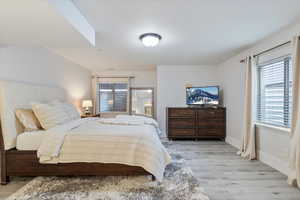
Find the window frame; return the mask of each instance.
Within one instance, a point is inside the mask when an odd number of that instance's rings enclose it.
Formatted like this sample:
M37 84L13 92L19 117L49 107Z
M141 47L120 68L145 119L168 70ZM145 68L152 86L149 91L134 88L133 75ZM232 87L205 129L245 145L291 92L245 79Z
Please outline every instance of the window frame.
M105 82L98 82L97 85L97 105L98 103L97 113L104 114L118 114L118 113L122 114L129 113L129 91L130 87L129 86L129 81L128 83L120 81L121 82L110 82L108 81L107 83ZM126 106L126 111L114 111L115 97L115 88L114 86L112 90L113 102L113 111L101 111L101 90L100 86L101 84L127 84L127 89Z
M151 109L152 115L151 117L146 115L140 114L135 114L133 115L142 116L149 117L155 119L156 119L155 106L155 93L154 93L155 91L153 87L131 87L130 89L129 106L129 114L131 115L133 114L132 109L133 103L132 99L134 90L151 90L151 95L152 101L151 99L152 107Z
M292 118L291 114L292 110L291 105L292 107L292 103L290 100L290 83L293 84L293 80L291 79L294 77L290 77L290 73L292 69L292 58L290 54L289 54L273 59L257 64L256 69L256 75L257 79L256 84L256 102L256 124L261 125L271 126L276 128L289 130L291 127L291 122ZM280 62L283 62L283 68L284 66L283 73L283 107L282 113L283 121L283 125L264 121L259 118L262 118L262 94L262 83L261 70L265 67L269 65L275 64Z

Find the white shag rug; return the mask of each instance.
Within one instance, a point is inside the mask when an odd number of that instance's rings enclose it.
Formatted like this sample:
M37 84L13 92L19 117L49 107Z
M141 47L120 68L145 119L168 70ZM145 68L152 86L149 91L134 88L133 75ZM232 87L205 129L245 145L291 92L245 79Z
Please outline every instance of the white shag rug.
M197 179L193 175L192 171L186 164L181 154L173 152L169 149L173 162L166 168L164 180L160 183L156 181L151 181L151 177L144 176L112 177L114 176L102 177L98 176L62 177L37 177L31 181L18 191L6 199L9 200L95 200L176 200L209 200L201 188Z

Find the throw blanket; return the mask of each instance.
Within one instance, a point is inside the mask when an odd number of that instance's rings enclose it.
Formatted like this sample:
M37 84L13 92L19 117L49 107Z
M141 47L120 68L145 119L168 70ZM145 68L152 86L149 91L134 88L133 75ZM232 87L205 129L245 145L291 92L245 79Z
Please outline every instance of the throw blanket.
M140 121L138 122L149 125L154 126L159 136L161 136L161 132L162 133L159 127L159 125L156 120L153 119L148 117L133 115L117 115L115 119L120 120L126 120L132 122Z
M114 163L125 164L133 166L138 166L143 168L155 176L159 182L162 180L165 167L171 162L171 158L157 136L155 127L146 124L138 123L118 124L107 124L98 119L89 119L87 118L74 121L70 123L48 130L46 136L38 150L38 156L41 163L61 163L84 162Z
M96 121L102 124L120 125L144 125L144 122L140 120L136 120L132 119L132 120L125 119L109 118L102 118L98 120L96 120Z

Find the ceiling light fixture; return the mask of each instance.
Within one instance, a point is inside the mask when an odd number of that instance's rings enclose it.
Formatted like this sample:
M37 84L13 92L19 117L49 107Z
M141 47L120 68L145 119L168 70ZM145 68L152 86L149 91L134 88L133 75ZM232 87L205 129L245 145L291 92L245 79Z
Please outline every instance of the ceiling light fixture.
M144 46L149 47L153 47L157 46L162 38L159 34L153 33L144 33L146 34L142 34L139 38L143 44Z

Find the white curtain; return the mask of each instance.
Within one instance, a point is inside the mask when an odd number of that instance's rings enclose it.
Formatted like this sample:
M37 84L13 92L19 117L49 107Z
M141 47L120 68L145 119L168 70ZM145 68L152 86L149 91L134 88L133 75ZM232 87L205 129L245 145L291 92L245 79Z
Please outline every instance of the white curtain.
M93 108L93 114L97 114L98 103L97 98L97 86L98 78L95 76L93 76L92 79L92 92Z
M291 135L290 139L289 160L289 166L290 170L288 179L288 183L292 185L297 186L300 188L300 95L300 45L298 36L293 38L292 42L293 48L293 57L292 55L293 61L293 92L292 90L293 98L293 107L292 116Z
M255 87L256 83L255 79L256 73L256 60L252 57L247 57L246 60L246 67L245 88L245 98L244 102L243 119L242 135L243 137L242 144L238 153L241 157L251 160L256 159L255 130L255 125L254 121L255 117Z

